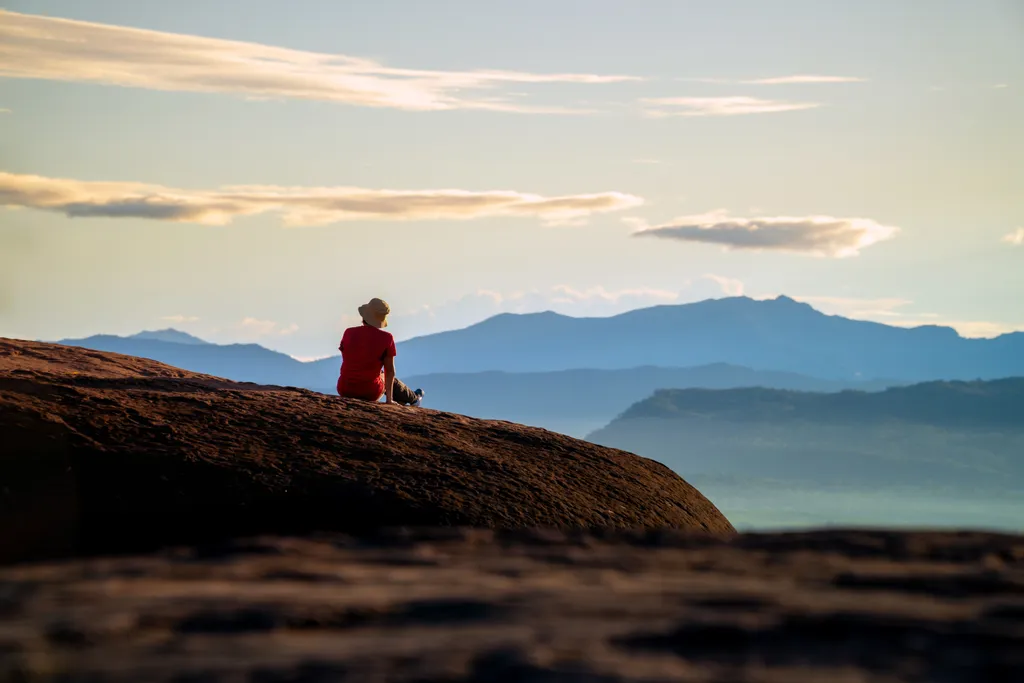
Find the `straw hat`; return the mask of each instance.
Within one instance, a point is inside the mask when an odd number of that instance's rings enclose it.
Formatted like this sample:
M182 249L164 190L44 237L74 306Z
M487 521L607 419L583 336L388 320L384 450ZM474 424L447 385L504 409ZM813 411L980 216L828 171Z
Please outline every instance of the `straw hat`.
M363 320L374 327L383 328L387 327L387 317L390 312L390 307L386 302L379 298L373 298L367 303L359 307L358 311Z

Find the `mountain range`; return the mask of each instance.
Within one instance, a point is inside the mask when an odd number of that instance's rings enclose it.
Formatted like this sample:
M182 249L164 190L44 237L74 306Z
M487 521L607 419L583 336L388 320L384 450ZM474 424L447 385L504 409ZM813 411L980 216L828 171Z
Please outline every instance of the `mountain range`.
M403 377L412 386L428 388L430 407L477 417L511 420L581 437L604 425L630 405L650 395L656 388L724 388L760 386L809 391L837 391L850 388L881 390L895 381L848 381L821 379L790 372L762 371L721 363L691 368L679 368L647 366L614 370L590 369L516 373L501 371L466 373L438 373ZM339 361L337 357L318 362L302 362L255 344L216 345L174 330L162 330L123 337L104 335L62 341L63 344L153 359L192 371L262 384L296 386L333 394Z
M575 369L547 372L521 372L488 371L473 373L442 373L407 377L408 382L416 386L429 388L429 406L476 417L503 419L546 428L580 437L606 424L632 404L646 398L659 387L721 389L744 387L771 387L804 391L835 392L847 389L879 391L897 382L882 380L858 382L822 379L790 372L764 371L721 363L696 367L682 368L646 366L626 369Z
M587 436L588 440L658 460L678 472L684 472L740 526L771 526L771 522L850 525L892 523L935 525L968 523L989 528L1019 529L1024 515L1020 492L1024 480L1024 377L989 381L924 383L876 392L845 391L828 394L752 388L711 391L698 389L662 390L630 407L606 426Z
M872 393L849 390L826 394L756 387L725 391L712 391L705 389L660 389L650 397L633 405L618 417L619 422L641 419L712 419L751 423L769 422L774 425L814 423L821 424L857 424L866 425L908 423L945 428L1009 429L1024 432L1024 378L1009 378L993 381L957 382L931 382L891 388Z
M195 372L229 378L238 381L272 385L291 386L323 390L332 385L325 372L326 368L313 363L303 363L287 355L256 344L214 344L176 330L143 331L132 336L96 335L85 338L60 340L60 344L128 355L154 360Z
M553 313L501 314L466 328L411 339L398 344L398 377L427 391L430 407L481 417L509 419L582 436L608 422L633 403L651 395L656 389L763 387L821 392L860 389L870 391L926 380L986 379L1024 374L1024 333L1009 334L995 339L963 339L953 329L939 327L903 328L827 315L784 296L770 301L736 297L681 305L646 308L607 318L573 318ZM105 335L61 341L65 344L153 359L192 371L263 384L295 386L333 394L340 363L338 355L306 363L256 344L217 345L171 328L123 337Z
M527 314L501 314L462 329L418 337L399 343L398 367L400 377L441 373L514 372L548 372L572 369L629 369L643 366L692 367L722 363L761 370L788 372L842 381L874 379L905 382L964 379L989 379L1024 375L1024 332L1010 333L991 339L965 339L951 328L936 326L904 328L825 314L785 296L770 300L735 297L678 305L649 307L606 318L574 318L550 312ZM60 342L142 356L173 354L187 369L206 372L219 369L196 366L225 362L234 355L232 378L247 381L266 381L267 376L284 377L284 382L308 388L329 389L335 385L339 363L338 355L306 363L252 344L212 345L173 329L125 337L97 336ZM185 344L187 349L162 346L158 343ZM334 352L334 339L324 349Z
M573 318L550 312L521 315L504 313L467 328L410 339L400 346L400 369L407 374L501 370L512 372L544 372L572 368L625 369L644 365L690 367L722 362L761 370L784 371L831 379L889 379L914 382L938 379L987 379L1024 375L1024 333L1007 334L994 339L965 339L951 328L935 326L905 328L823 314L809 305L784 296L769 300L735 297L688 304L643 308L607 318Z
M737 297L683 305L647 308L608 318L573 318L552 313L496 316L467 328L412 339L399 343L399 377L426 390L428 407L474 416L510 420L575 435L658 460L698 482L746 526L781 524L934 519L977 514L977 524L1011 525L1024 512L1013 496L1024 480L1019 453L1024 452L1022 380L970 381L1024 376L1024 333L1009 334L993 339L963 339L952 329L937 327L903 328L827 315L786 297L763 301ZM333 394L340 360L337 356L306 363L255 344L216 345L176 330L158 330L125 337L103 335L61 343L153 359L193 371L258 383L302 387ZM779 492L784 491L794 510L780 505ZM993 509L1008 511L996 520Z

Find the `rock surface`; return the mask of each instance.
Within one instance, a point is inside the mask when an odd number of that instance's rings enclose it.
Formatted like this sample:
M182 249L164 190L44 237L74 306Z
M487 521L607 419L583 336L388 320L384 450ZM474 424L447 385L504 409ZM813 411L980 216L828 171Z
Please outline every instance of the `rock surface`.
M842 531L723 537L667 532L597 537L549 532L497 532L449 529L372 537L265 538L141 556L0 568L0 681L169 682L469 682L492 683L652 681L793 683L931 681L947 683L1020 683L1024 678L1024 537L968 533L903 533Z
M731 523L706 498L661 463L535 428L426 410L372 404L293 389L235 383L141 359L65 346L0 339L0 542L0 562L80 554L149 551L162 546L257 534L304 534L314 531L361 533L394 526L462 526L482 528L678 528L733 534Z

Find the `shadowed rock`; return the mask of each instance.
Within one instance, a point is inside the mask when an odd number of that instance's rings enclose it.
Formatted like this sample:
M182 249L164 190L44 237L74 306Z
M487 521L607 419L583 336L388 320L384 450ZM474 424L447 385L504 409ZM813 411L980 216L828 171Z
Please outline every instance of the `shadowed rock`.
M785 683L857 682L1018 683L1024 679L1024 537L981 533L923 533L837 530L779 535L710 536L678 531L581 533L444 529L350 537L330 534L308 538L258 538L140 556L0 567L0 680L121 682L246 681L532 683L722 682Z
M0 527L0 561L72 554L142 551L173 543L194 543L241 535L338 531L357 534L394 526L459 526L497 528L621 529L665 527L732 534L733 528L712 503L661 463L538 429L504 422L476 420L453 414L345 400L302 390L237 383L181 370L152 361L66 346L0 339L0 512L7 523Z

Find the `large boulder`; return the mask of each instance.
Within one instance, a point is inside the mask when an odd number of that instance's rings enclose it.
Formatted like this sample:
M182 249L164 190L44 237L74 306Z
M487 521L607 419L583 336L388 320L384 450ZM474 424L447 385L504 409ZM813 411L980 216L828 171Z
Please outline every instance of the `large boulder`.
M0 530L0 562L70 554L142 551L176 543L195 543L248 534L338 531L357 534L395 526L464 526L494 528L623 529L672 528L730 535L734 528L712 503L668 468L654 461L539 429L433 411L351 401L303 390L239 383L180 370L154 361L66 346L0 339Z

